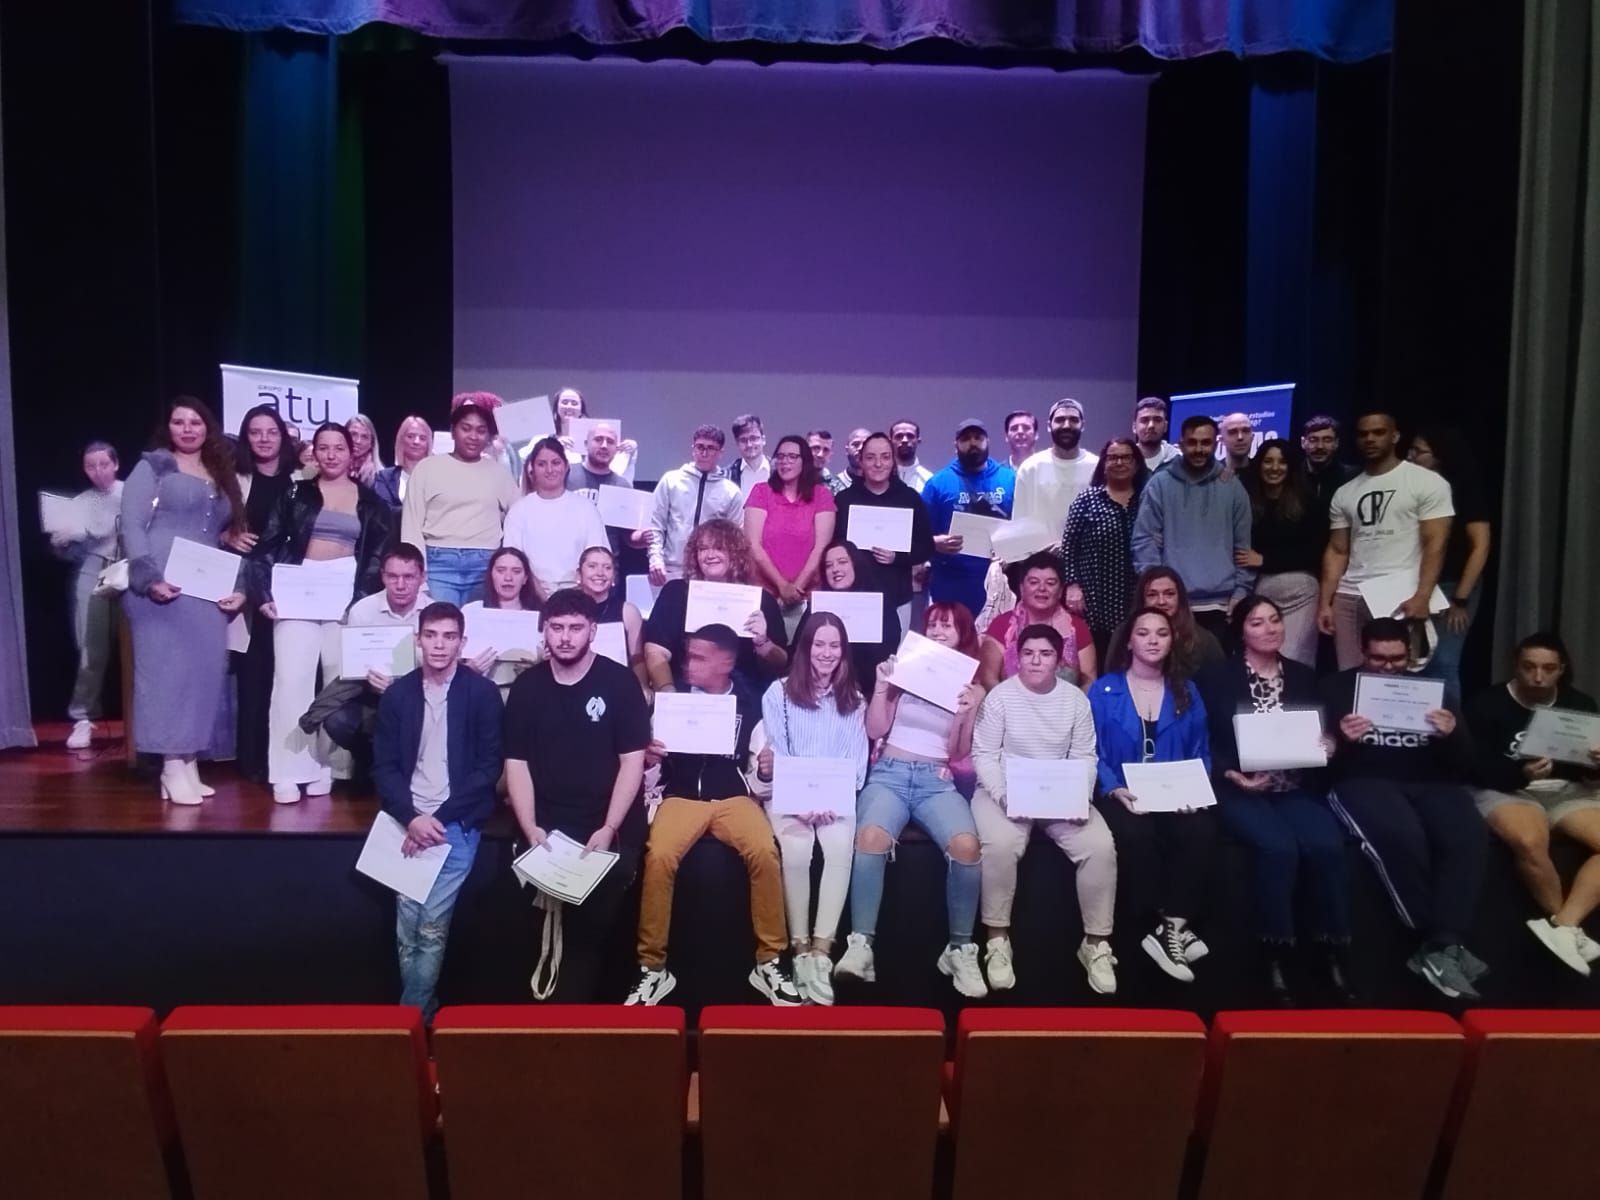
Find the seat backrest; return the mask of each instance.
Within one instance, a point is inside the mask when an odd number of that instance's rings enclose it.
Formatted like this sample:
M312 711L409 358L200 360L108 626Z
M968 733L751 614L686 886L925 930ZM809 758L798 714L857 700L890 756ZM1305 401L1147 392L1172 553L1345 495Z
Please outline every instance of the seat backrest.
M156 1049L157 1027L154 1012L144 1007L0 1007L0 1195L10 1200L82 1200L114 1196L122 1200L165 1200L171 1193L164 1157L174 1132Z
M1460 1066L1464 1042L1459 1026L1444 1015L1420 1012L1350 1011L1346 1012L1242 1012L1218 1014L1213 1027L1204 1103L1208 1131L1200 1200L1279 1200L1288 1195L1300 1200L1416 1200L1424 1188Z
M338 1200L359 1195L398 1200L427 1200L423 1142L437 1123L420 1012L408 1006L188 1007L174 1010L162 1027L161 1048L195 1200Z
M701 1141L705 1200L812 1200L819 1194L870 1196L877 1200L926 1200L932 1190L945 1036L942 1016L933 1010L886 1008L805 1008L707 1007L701 1014L699 1044Z
M1206 1027L1192 1013L1109 1009L966 1009L960 1016L951 1108L955 1126L954 1200L984 1200L988 1197L1045 1195L1115 1200L1177 1195L1206 1055Z
M1448 1137L1452 1147L1442 1200L1476 1200L1481 1197L1584 1195L1598 1189L1592 1150L1600 1122L1600 1011L1476 1010L1463 1016L1468 1060Z
M686 1081L684 1017L681 1009L582 1005L447 1006L435 1018L433 1045L439 1076L445 1148L452 1200L502 1200L528 1191L531 1164L535 1164L540 1194L619 1200L676 1199L681 1193Z

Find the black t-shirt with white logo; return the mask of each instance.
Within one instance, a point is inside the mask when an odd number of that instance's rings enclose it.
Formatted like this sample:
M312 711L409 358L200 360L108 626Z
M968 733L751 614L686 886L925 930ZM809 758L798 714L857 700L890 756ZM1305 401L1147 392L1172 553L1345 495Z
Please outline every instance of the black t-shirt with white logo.
M1359 742L1350 742L1337 730L1340 720L1354 711L1357 677L1360 668L1343 671L1324 679L1318 687L1328 729L1333 733L1337 748L1330 765L1336 778L1373 778L1405 783L1464 783L1472 767L1465 723L1459 720L1451 737L1402 731L1373 729Z
M650 715L639 682L631 670L605 657L596 656L584 678L573 684L562 684L554 678L550 662L541 663L521 674L511 686L506 704L503 742L505 758L526 761L533 781L537 823L546 831L558 829L579 840L586 840L605 820L621 754L645 750L650 740ZM642 814L636 804L624 831L633 834Z

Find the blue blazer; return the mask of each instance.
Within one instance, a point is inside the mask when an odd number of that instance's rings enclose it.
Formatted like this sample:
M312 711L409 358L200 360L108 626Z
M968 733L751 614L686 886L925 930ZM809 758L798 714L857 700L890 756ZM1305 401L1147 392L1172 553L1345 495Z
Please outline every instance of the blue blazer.
M1099 677L1089 688L1089 700L1097 734L1099 784L1102 794L1126 786L1121 766L1128 762L1139 763L1143 758L1144 727L1127 687L1125 674L1115 673ZM1211 768L1206 709L1194 684L1185 682L1190 704L1181 716L1175 713L1171 691L1165 696L1156 727L1154 761L1169 762L1200 758L1209 774Z
M447 695L447 755L450 796L433 815L442 824L458 823L468 830L482 825L494 811L496 786L503 767L502 732L504 709L497 685L463 665L458 666ZM374 741L373 777L383 810L406 826L417 816L410 787L418 758L425 705L420 667L394 681L380 698Z
M402 473L401 466L395 465L381 469L375 476L371 488L397 515L403 506L399 491L399 484Z

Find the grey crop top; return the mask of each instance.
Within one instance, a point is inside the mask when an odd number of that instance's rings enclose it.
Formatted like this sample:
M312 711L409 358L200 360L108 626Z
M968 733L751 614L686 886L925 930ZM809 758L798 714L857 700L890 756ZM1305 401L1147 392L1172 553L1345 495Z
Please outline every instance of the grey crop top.
M357 515L323 509L317 513L312 526L311 535L312 539L335 543L353 551L360 529L360 522Z

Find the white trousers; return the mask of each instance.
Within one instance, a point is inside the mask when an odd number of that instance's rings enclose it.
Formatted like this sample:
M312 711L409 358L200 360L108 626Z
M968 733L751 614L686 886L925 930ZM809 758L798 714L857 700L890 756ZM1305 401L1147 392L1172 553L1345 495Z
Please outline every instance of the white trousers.
M324 734L308 735L299 728L298 719L309 708L317 693L319 663L324 683L337 679L340 667L340 621L279 620L273 623L275 670L269 710L268 777L271 784L312 784L328 772L331 744Z
M824 860L812 936L832 940L836 935L850 881L855 833L854 815L814 827L791 815L774 814L768 807L768 816L780 848L784 897L790 938L794 940L805 938L811 909L811 869L814 846L821 845Z

